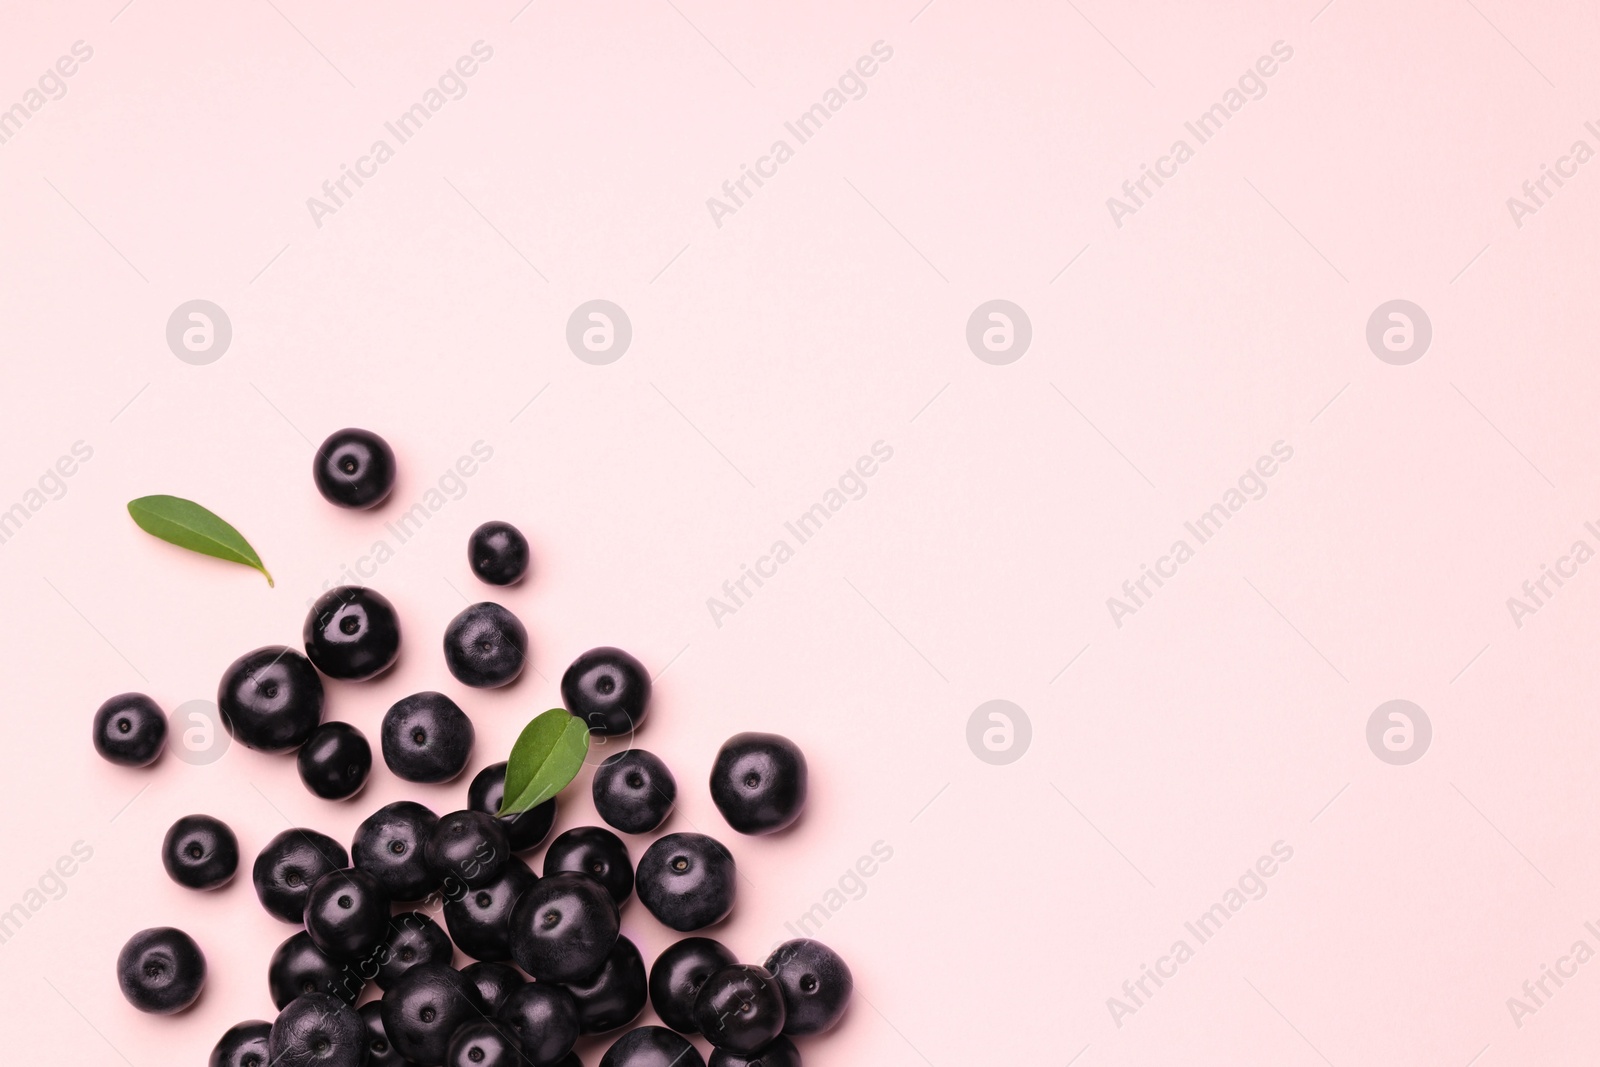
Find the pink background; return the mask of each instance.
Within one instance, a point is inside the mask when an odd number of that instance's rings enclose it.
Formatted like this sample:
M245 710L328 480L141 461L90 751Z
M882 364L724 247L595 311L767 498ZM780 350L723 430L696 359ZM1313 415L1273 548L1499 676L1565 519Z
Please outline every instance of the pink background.
M1548 1064L1593 1057L1600 963L1591 960L1518 1026L1506 1002L1600 923L1594 636L1600 565L1588 564L1519 629L1505 603L1600 518L1592 275L1600 163L1590 163L1519 229L1505 203L1598 120L1594 11L1572 2L1113 4L838 3L791 8L710 3L232 4L113 0L11 7L0 42L0 108L12 105L80 39L94 55L0 150L6 391L0 430L0 510L81 439L94 455L0 550L6 680L0 908L10 907L78 840L94 854L0 951L0 1020L8 1062L200 1063L227 1025L271 1013L264 967L288 929L257 906L246 865L286 820L347 839L365 813L400 796L459 807L467 784L407 788L380 766L353 804L316 801L289 760L232 748L213 765L114 769L89 747L90 714L111 693L141 689L167 707L207 697L235 655L298 636L307 601L481 439L494 456L370 581L400 607L408 641L398 670L369 686L330 685L330 713L368 732L401 694L441 687L475 716L479 742L468 774L501 757L579 651L614 642L663 673L642 744L667 759L683 790L670 830L699 826L729 841L749 882L719 939L754 961L880 840L894 854L819 931L854 967L859 996L839 1031L802 1046L807 1064ZM502 693L466 692L443 671L438 635L477 586L464 564L466 533L489 517L515 521L534 542L534 579L500 598L528 623L537 671ZM782 731L806 748L815 777L804 823L777 839L739 839L720 822L703 783L718 743L743 728ZM140 1016L117 993L112 962L130 933L164 923L189 929L212 964L203 1000L173 1019ZM311 442L352 423L386 434L402 464L393 501L373 515L337 512L310 485ZM155 491L200 499L246 532L279 581L170 549L134 529L122 504ZM1294 457L1139 613L1114 626L1105 604L1280 439ZM1105 204L1279 40L1294 50L1266 87L1119 229ZM894 458L738 612L715 625L705 604L879 440ZM494 56L344 207L315 226L305 204L480 39ZM880 39L894 56L720 228L704 205ZM1107 1004L1279 840L1294 857L1136 1013L1114 1021ZM196 810L228 820L246 852L244 876L207 896L171 884L157 860L164 828ZM591 367L566 349L566 317L594 297L626 308L635 338L618 363ZM1380 363L1364 341L1372 309L1400 297L1427 310L1433 346L1409 367ZM1420 762L1390 767L1366 747L1368 715L1397 697L1426 709L1435 737ZM230 315L232 348L207 367L179 362L163 337L172 309L200 297ZM1017 363L991 367L966 347L967 316L994 297L1026 309L1034 341ZM1014 700L1033 723L1022 759L993 767L968 750L967 717L988 699ZM671 938L635 903L623 926L651 960ZM585 773L558 827L593 821Z

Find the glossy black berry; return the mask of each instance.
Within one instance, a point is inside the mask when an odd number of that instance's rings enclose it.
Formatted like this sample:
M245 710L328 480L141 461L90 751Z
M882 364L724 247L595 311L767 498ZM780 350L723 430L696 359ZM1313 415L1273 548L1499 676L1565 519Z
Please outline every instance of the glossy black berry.
M335 960L356 961L368 956L383 943L388 933L390 906L388 896L373 876L354 867L329 872L315 883L307 899L304 920L307 931L318 948Z
M505 1026L491 1019L480 1018L462 1025L451 1037L445 1056L444 1067L528 1067L517 1039Z
M630 1031L616 1040L601 1058L600 1067L705 1067L705 1062L698 1050L680 1035L663 1027L643 1026Z
M340 721L328 721L317 727L297 753L297 765L300 778L310 792L323 799L342 800L353 796L363 788L371 769L372 755L370 745L362 732L350 724Z
M580 1031L585 1034L595 1034L613 1030L630 1022L642 1011L648 1000L648 981L642 957L637 947L626 937L619 936L611 952L598 971L591 975L564 984L578 1004Z
M569 982L589 976L605 962L619 934L619 915L617 906L603 886L587 876L564 872L545 877L524 893L513 911L510 928L512 955L516 964L540 982Z
M275 1007L281 1010L294 998L310 993L320 993L334 996L348 1004L353 1004L360 998L366 980L350 965L333 959L321 951L303 929L285 940L273 953L268 965L268 990Z
M501 605L489 602L469 605L448 624L443 643L446 664L452 676L465 685L478 688L493 688L507 685L522 672L528 657L528 641L526 629L517 617Z
M389 919L388 930L384 940L371 958L377 963L375 979L380 989L389 990L410 968L427 964L451 964L454 947L448 935L432 918L421 912L412 911L398 914Z
M182 931L171 927L158 927L144 930L136 934L124 945L117 959L117 976L123 994L130 1004L141 1011L154 1014L172 1014L188 1008L199 996L205 981L207 970L205 957L194 939Z
M698 833L674 833L659 839L645 852L638 865L636 887L640 899L654 916L672 929L685 932L703 928L724 919L734 907L737 883L737 873L733 857L726 847L714 839Z
M306 618L302 635L307 657L323 673L333 678L351 681L368 680L387 670L397 660L400 643L400 630L396 612L391 602L375 590L359 586L341 586L324 593L315 601Z
M578 1007L572 997L563 986L546 983L528 983L511 991L498 1009L497 1016L519 1039L528 1058L537 1065L553 1064L569 1055L579 1035Z
M225 823L209 815L190 815L179 819L168 829L162 844L162 862L169 876L178 884L192 889L203 890L218 888L231 880L237 872L239 857L237 837Z
M592 792L597 812L605 822L621 831L634 834L648 833L660 826L670 814L676 800L677 788L675 780L665 763L651 753L637 748L607 758L594 773Z
M506 522L490 521L478 526L470 536L468 548L469 563L474 574L485 583L500 586L514 585L524 577L529 567L530 551L528 541L516 527Z
M361 1006L358 1012L364 1027L367 1053L366 1067L411 1067L411 1061L406 1060L393 1046L389 1040L382 1021L382 1003L378 999Z
M388 496L395 482L396 463L393 451L383 438L367 430L347 428L330 435L317 450L313 467L314 480L321 495L331 503L342 507L360 509L373 507Z
M430 866L447 879L454 878L470 888L486 885L497 877L510 857L510 849L505 832L497 819L482 812L462 809L443 816L430 834L425 845L425 856Z
M457 777L464 769L471 755L475 734L471 720L451 699L438 692L425 691L402 698L386 712L381 728L381 745L385 762L391 771L406 781L422 783L444 783Z
M324 701L323 682L311 662L298 652L283 646L264 646L240 657L228 667L219 685L216 704L231 737L250 748L270 752L290 751L303 743L322 720Z
M692 1012L701 987L712 974L738 962L733 953L718 941L702 937L689 937L676 942L658 955L649 973L649 993L652 1006L665 1024L682 1033L691 1034L699 1032Z
M268 1067L269 1062L268 1045L271 1024L261 1020L249 1020L235 1025L225 1032L214 1047L208 1059L208 1067Z
M295 828L282 832L269 841L254 861L252 879L258 898L266 910L281 920L299 925L303 922L308 898L313 884L329 872L348 866L349 858L343 846L335 840L314 830Z
M526 980L516 968L506 963L493 961L481 961L462 968L462 973L476 986L488 1012L492 1014L497 1013L509 994L526 984Z
M759 1051L775 1040L783 1030L786 1019L786 1010L782 992L774 978L765 968L752 965L736 964L715 972L703 985L695 1003L694 1018L700 1032L713 1046L746 1056Z
M351 851L354 865L375 877L393 901L420 901L440 885L442 877L427 864L424 849L427 838L438 821L438 816L424 805L410 801L399 801L380 808L360 824L355 835Z
M151 698L140 693L125 693L106 700L97 710L93 719L92 738L96 751L109 762L130 767L143 767L155 761L163 751L168 727L167 718Z
M506 832L510 848L515 852L527 851L541 843L553 825L557 810L557 799L553 798L533 808L513 815L498 816L497 812L503 799L507 763L503 761L486 766L474 778L468 790L468 808L496 816Z
M758 1052L746 1056L721 1049L714 1048L708 1062L708 1067L801 1067L801 1059L798 1051L789 1037L781 1036Z
M821 1033L832 1028L844 1014L853 993L853 977L849 968L838 954L820 942L803 938L789 941L779 946L767 959L765 966L774 976L782 992L788 1014L784 1033L797 1036Z
M634 885L634 870L625 844L614 834L600 827L586 826L566 830L551 843L545 854L543 872L545 876L562 871L585 874L602 883L620 908L632 893Z
M510 930L511 917L520 898L538 879L525 862L512 856L494 880L473 889L459 883L453 884L443 909L444 918L452 939L465 954L481 961L505 961L511 959Z
M748 732L732 736L719 750L710 777L711 797L730 827L743 834L763 834L775 832L792 824L801 815L807 795L807 767L804 755L792 741L775 734Z
M389 1040L402 1056L421 1065L443 1064L451 1035L465 1023L482 1018L484 1008L475 985L458 971L444 965L430 964L412 968L384 996L381 1009L384 1028Z
M366 1062L366 1030L357 1011L337 998L319 993L310 993L296 998L281 1011L271 1028L268 1047L271 1067L362 1067Z
M650 675L636 658L621 649L610 647L598 647L583 653L568 668L562 677L561 688L564 705L570 713L586 722L594 734L613 735L626 733L638 727L646 715L652 686Z

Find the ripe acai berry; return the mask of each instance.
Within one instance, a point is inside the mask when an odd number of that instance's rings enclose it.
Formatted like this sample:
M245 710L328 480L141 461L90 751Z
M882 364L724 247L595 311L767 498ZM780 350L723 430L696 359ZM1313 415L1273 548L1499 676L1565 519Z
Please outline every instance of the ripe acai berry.
M485 1004L486 1010L492 1014L498 1012L507 997L515 990L526 984L526 980L516 968L505 963L493 961L480 961L462 969L463 975L473 982Z
M801 814L807 795L807 767L804 755L793 742L779 735L749 732L737 734L724 743L717 755L710 777L711 797L730 826L742 834L763 834L775 832L792 824Z
M616 835L600 827L586 826L571 829L558 836L546 851L543 867L545 877L563 871L585 874L601 883L620 907L632 893L634 885L634 871L626 846Z
M607 758L594 773L592 793L597 812L606 823L624 832L639 834L651 832L663 823L673 808L677 792L675 780L665 763L651 753L636 748Z
M338 999L321 993L310 993L296 998L281 1011L271 1028L268 1047L271 1067L362 1067L366 1061L366 1030L356 1010Z
M366 981L349 965L332 959L316 947L309 934L302 930L285 940L273 953L268 966L268 990L275 1007L280 1010L297 997L310 993L321 993L334 996L348 1004L357 1003Z
M510 932L511 916L520 897L537 882L537 877L523 860L511 856L494 880L473 889L454 882L442 912L451 937L462 952L478 960L497 962L511 959Z
M785 942L772 952L765 964L780 986L786 1006L787 1017L784 1033L797 1036L817 1034L832 1028L844 1014L853 993L853 976L842 958L828 947L814 940L801 938Z
M616 904L602 885L589 877L564 871L541 879L524 893L512 913L510 936L513 960L539 982L570 982L589 976L605 962L619 934L619 914Z
M718 941L702 937L690 937L678 941L659 954L650 971L648 984L650 1000L657 1014L669 1027L682 1033L693 1034L699 1032L692 1012L701 987L712 974L738 962L733 953Z
M269 1067L268 1044L271 1024L261 1020L247 1020L230 1028L221 1037L208 1058L208 1067Z
M389 600L374 590L359 586L341 586L324 593L315 601L306 618L302 635L308 659L324 674L341 680L360 681L372 678L389 668L397 660L400 643L400 631L396 611Z
M453 956L453 945L444 930L425 913L412 911L390 917L386 937L370 959L377 964L375 977L379 988L386 990L392 987L407 971L416 966L435 963L449 965Z
M239 858L237 837L225 823L209 815L190 815L179 819L171 826L164 837L161 854L163 865L174 882L189 888L203 890L218 888L231 880L237 871Z
M337 841L314 830L295 828L282 832L269 841L254 861L252 879L258 898L267 911L283 921L299 925L304 921L307 899L314 884L326 874L348 866L349 858L343 846Z
M527 1062L521 1053L519 1041L506 1027L491 1019L479 1019L462 1025L451 1037L445 1056L444 1067L526 1067Z
M802 1067L798 1050L788 1037L780 1036L758 1052L746 1056L726 1050L714 1048L707 1067Z
M528 1058L535 1064L553 1064L569 1055L579 1035L578 1009L574 1000L563 986L547 983L528 983L510 991L495 1014L519 1039Z
M341 800L354 796L364 786L371 768L372 756L370 745L360 730L343 721L328 721L318 726L297 753L297 766L300 778L309 791L322 799Z
M475 735L471 719L449 698L438 692L426 691L407 696L394 704L386 713L381 726L381 745L385 762L391 771L406 781L424 783L444 783L459 775L470 758Z
M568 668L560 681L564 705L570 713L587 723L592 733L611 735L626 733L637 728L646 716L652 685L650 675L639 661L627 652L613 647L598 647L583 653Z
M496 817L506 832L510 848L516 853L536 847L547 835L555 820L557 800L553 798L535 807L513 815L499 816L498 811L503 799L507 763L503 761L486 766L474 778L468 790L468 807Z
M379 999L360 1006L359 1014L364 1027L367 1052L366 1067L412 1067L411 1063L400 1055L389 1040L383 1024L381 1012L382 1005Z
M199 996L205 981L207 970L205 957L192 937L177 928L159 927L140 931L125 944L117 958L117 977L123 994L130 1004L141 1011L154 1014L172 1014L188 1008Z
M713 838L697 833L668 834L651 845L639 862L636 883L637 894L652 915L672 929L685 932L703 928L721 920L731 912L735 901L737 876L734 860L727 848Z
M354 867L329 872L314 884L306 902L304 921L307 931L318 948L333 959L351 962L365 958L383 943L389 931L390 905L387 895L373 876Z
M715 1047L748 1056L766 1047L782 1033L786 1017L786 1010L782 992L771 974L764 968L752 965L736 964L720 970L707 979L696 1000L694 1016L701 1033Z
M92 738L96 751L109 762L132 767L143 767L157 760L164 747L168 726L166 717L150 697L137 693L125 693L106 700L97 710L93 719Z
M522 672L528 657L528 641L526 629L517 617L501 605L489 601L471 605L459 613L448 625L443 642L446 664L452 675L463 684L477 688L493 688L507 685Z
M506 522L490 521L478 526L469 537L468 552L469 564L474 574L485 583L500 586L514 585L523 578L528 570L530 554L528 541L516 527Z
M421 900L438 887L442 879L427 863L424 849L427 838L438 821L438 816L424 805L410 801L399 801L380 808L360 824L355 835L351 851L354 865L372 875L387 892L392 901Z
M385 1031L396 1050L407 1059L423 1065L438 1065L444 1062L450 1038L459 1027L484 1015L484 1008L475 985L458 971L442 964L429 964L412 968L385 994L382 1003L382 1017Z
M600 1067L705 1067L705 1062L697 1049L681 1036L663 1027L643 1026L625 1033L607 1050L600 1062Z
M468 887L484 886L496 878L510 857L510 851L504 830L494 817L477 811L461 810L443 816L430 834L425 846L425 856L430 866L448 881L453 878Z
M218 687L217 704L223 721L231 736L249 748L270 752L290 751L304 742L321 721L324 701L323 683L312 663L297 651L281 646L264 646L240 657L228 667Z
M395 482L396 464L393 451L383 438L367 430L347 428L330 435L317 450L313 467L314 480L321 495L331 503L345 508L363 509L375 506L388 496Z
M578 1004L580 1033L595 1034L613 1030L630 1022L642 1011L648 999L648 982L642 956L630 938L619 936L614 947L601 967L594 974L564 984Z

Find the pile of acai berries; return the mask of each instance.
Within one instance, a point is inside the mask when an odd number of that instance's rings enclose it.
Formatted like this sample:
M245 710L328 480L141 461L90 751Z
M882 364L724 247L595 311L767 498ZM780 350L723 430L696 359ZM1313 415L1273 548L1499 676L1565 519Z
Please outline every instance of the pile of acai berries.
M842 1017L852 993L852 973L836 953L814 940L796 939L778 946L761 966L744 963L712 937L687 936L664 950L647 971L638 948L619 932L620 911L634 892L653 917L678 933L696 932L723 921L733 909L737 879L734 857L721 842L700 833L670 833L651 843L635 866L620 836L598 825L571 828L549 843L539 876L517 855L541 844L555 823L555 798L514 815L500 815L508 764L485 766L468 787L466 808L440 816L412 800L387 804L360 824L350 848L314 829L288 829L268 842L255 859L251 876L262 907L284 922L303 926L272 953L266 977L277 1020L241 1022L224 1033L210 1056L211 1067L434 1067L578 1067L577 1038L627 1027L650 1002L662 1022L624 1032L604 1054L601 1067L706 1067L699 1050L682 1035L701 1034L713 1047L709 1067L799 1067L793 1037L827 1031ZM249 652L229 666L218 688L218 707L229 735L252 750L297 754L300 779L318 797L343 801L362 790L373 762L370 744L347 722L325 721L322 676L355 682L380 676L399 656L400 629L392 603L372 589L347 585L327 592L311 608L303 632L304 653L278 645ZM770 834L796 821L807 797L807 761L791 740L772 734L740 733L720 748L709 780L712 799L732 829L745 834ZM397 701L384 716L380 741L385 765L406 782L447 783L466 769L475 736L470 718L441 692L419 692ZM205 955L188 933L165 926L135 933L117 957L117 977L127 1001L142 1011L172 1015L195 1003L207 977ZM566 670L560 685L565 709L599 735L629 734L649 710L651 677L637 659L618 648L585 652ZM527 659L527 631L505 607L487 602L466 607L447 627L443 644L448 671L463 685L488 689L514 681ZM602 762L591 781L595 809L609 827L633 835L655 832L673 809L678 787L666 764L647 751L633 747ZM324 498L361 509L381 502L394 484L395 461L387 442L365 430L344 430L319 448L313 475ZM198 891L229 883L239 864L238 840L226 824L206 814L179 819L164 837L161 860L173 881ZM114 763L146 767L162 753L168 720L149 696L126 693L104 702L93 719L95 749ZM490 522L473 531L468 558L475 575L493 585L514 585L529 569L529 543L510 523ZM411 903L442 904L444 928ZM452 965L456 949L477 961L459 970ZM382 995L358 1005L370 981Z

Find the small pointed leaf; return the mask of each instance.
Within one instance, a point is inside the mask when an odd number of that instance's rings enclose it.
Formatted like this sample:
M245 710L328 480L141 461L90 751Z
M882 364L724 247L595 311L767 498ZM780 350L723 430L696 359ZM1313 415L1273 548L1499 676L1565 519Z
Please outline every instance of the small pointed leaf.
M507 766L503 799L498 814L504 816L530 810L555 796L575 777L582 766L589 747L590 733L586 724L563 709L557 708L541 713L525 727L513 747Z
M204 507L189 500L167 495L150 495L130 501L127 506L130 515L140 528L152 535L182 548L251 567L262 573L271 587L275 583L255 550L234 527Z

